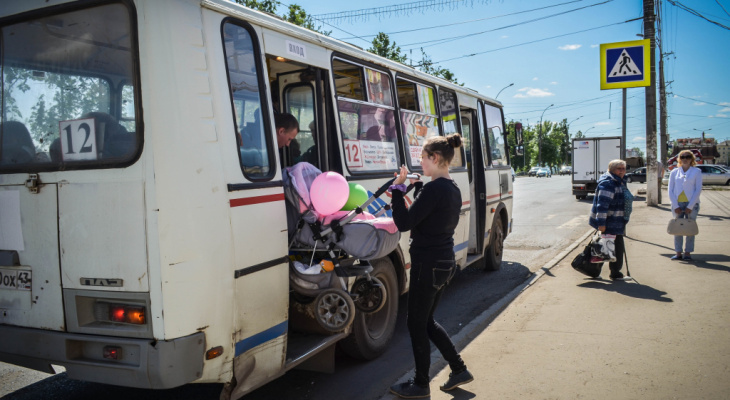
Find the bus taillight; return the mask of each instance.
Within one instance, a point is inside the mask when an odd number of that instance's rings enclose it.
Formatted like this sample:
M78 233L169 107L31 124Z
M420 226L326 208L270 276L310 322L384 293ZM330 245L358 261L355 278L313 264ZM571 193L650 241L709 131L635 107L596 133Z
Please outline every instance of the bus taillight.
M134 324L141 325L145 324L145 307L123 305L109 305L109 317L110 321L115 322Z

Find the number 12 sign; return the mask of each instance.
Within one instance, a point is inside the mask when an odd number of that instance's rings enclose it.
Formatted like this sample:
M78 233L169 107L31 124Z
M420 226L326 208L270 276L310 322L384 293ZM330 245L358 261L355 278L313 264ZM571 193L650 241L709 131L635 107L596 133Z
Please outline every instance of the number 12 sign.
M97 147L95 129L95 122L93 118L84 119L61 121L59 122L61 143L63 161L97 160Z

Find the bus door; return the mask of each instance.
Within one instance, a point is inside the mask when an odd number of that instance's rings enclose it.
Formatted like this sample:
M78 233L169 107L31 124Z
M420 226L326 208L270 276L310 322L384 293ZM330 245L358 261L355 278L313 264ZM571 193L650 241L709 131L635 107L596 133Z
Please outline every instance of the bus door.
M484 247L485 217L486 205L486 195L484 161L481 150L480 127L478 122L477 111L473 109L461 108L462 129L465 145L466 155L470 184L470 214L468 255L481 255Z
M485 110L486 105L480 102L478 111L479 127L479 140L481 148L481 154L484 164L485 192L486 205L485 209L485 230L484 239L489 237L495 214L491 210L495 209L501 198L502 187L498 170L494 168L495 162L495 153L491 152L489 133L488 117ZM486 246L488 241L484 241Z

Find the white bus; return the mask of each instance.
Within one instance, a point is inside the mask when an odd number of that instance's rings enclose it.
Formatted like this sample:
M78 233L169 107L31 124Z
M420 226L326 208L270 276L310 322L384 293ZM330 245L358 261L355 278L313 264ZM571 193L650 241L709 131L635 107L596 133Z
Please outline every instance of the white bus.
M64 366L70 378L132 387L169 388L193 382L225 382L224 395L235 399L295 368L333 362L335 343L348 354L367 360L379 356L392 340L400 297L407 289L409 262L407 234L393 253L371 263L388 296L379 312L355 312L354 322L341 332L324 334L303 333L291 319L293 307L302 300L291 292L286 206L281 168L304 160L324 171L336 171L374 193L403 164L418 173L421 145L429 136L460 132L465 140L464 152L453 162L452 175L462 190L463 206L453 248L460 268L473 264L495 270L501 263L503 242L512 225L512 183L501 104L495 100L344 43L225 0L4 0L0 9L0 69L2 77L0 180L0 361L52 373L52 365ZM278 152L274 124L275 114L287 112L297 117L301 130L295 142Z

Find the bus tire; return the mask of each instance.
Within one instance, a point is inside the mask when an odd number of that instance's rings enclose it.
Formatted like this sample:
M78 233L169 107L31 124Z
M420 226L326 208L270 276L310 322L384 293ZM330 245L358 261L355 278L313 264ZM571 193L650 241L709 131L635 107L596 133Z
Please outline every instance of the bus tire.
M370 261L373 268L371 275L381 281L385 288L387 294L385 303L379 311L367 314L359 311L356 312L351 334L339 343L340 348L351 357L363 360L372 360L384 353L390 343L394 333L397 320L399 296L398 284L394 267L392 262L388 257Z
M504 232L501 218L497 215L496 215L493 222L492 231L488 248L486 249L484 267L485 271L495 271L499 269L501 265L504 246Z

